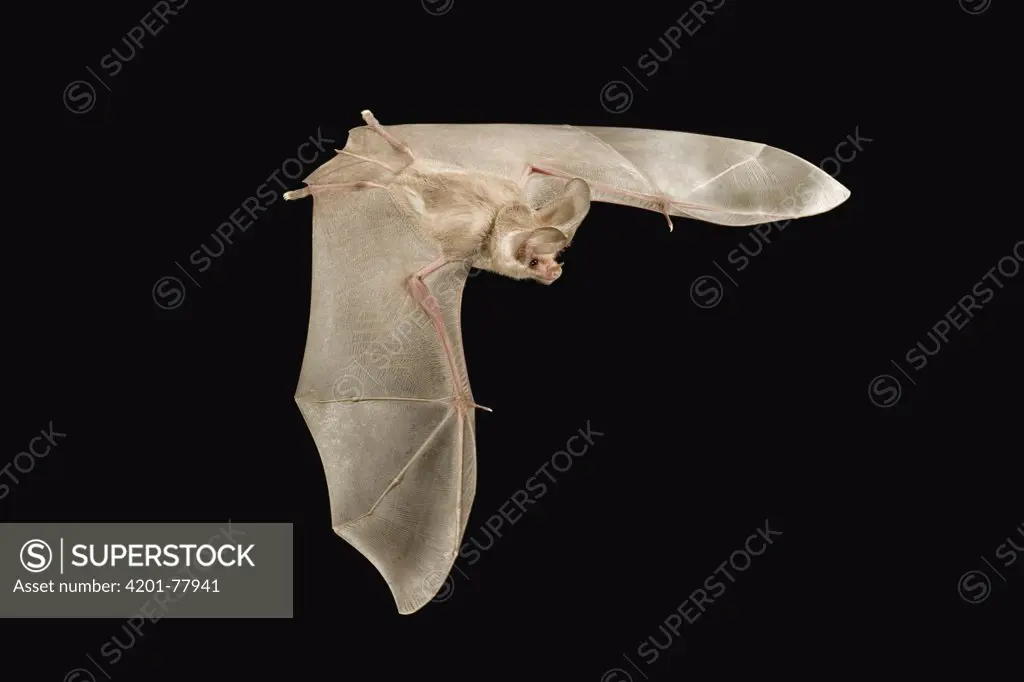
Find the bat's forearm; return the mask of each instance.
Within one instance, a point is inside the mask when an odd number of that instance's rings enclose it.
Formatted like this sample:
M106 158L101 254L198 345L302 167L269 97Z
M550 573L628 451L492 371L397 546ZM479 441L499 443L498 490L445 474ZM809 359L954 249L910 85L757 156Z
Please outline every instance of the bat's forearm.
M449 262L446 258L442 257L429 264L410 277L408 287L412 296L427 314L436 332L443 349L450 372L453 391L453 403L461 416L465 416L466 412L473 404L468 392L468 387L462 386L454 349L454 345L448 333L437 299L430 290L429 286L424 279L441 268Z

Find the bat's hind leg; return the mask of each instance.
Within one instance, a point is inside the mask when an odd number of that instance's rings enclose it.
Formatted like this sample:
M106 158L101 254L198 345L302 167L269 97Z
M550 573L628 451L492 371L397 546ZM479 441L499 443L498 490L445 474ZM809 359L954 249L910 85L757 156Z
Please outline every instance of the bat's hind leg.
M386 189L385 185L367 181L358 181L347 183L334 183L318 185L315 184L296 190L285 192L283 196L284 200L294 200L299 199L325 191L343 189L362 189L379 188Z
M415 160L415 157L407 145L396 138L386 131L374 116L370 110L363 110L360 114L370 129L377 133L382 137L395 149L407 155L411 160Z

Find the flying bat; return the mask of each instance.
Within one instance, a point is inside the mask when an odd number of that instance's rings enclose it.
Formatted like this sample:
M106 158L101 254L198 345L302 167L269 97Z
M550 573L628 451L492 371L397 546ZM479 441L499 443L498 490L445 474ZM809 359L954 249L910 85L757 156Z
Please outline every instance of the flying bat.
M659 211L672 229L673 215L725 226L747 226L820 214L844 202L851 193L827 173L793 154L759 143L679 132L625 128L513 124L408 124L383 127L367 109L361 113L366 125L351 129L345 147L305 179L305 187L285 194L285 199L313 198L312 294L306 346L295 399L316 444L326 474L334 531L372 562L388 584L401 615L415 612L435 597L453 565L465 531L476 486L475 410L479 408L470 388L460 326L461 294L471 267L550 286L564 274L558 257L571 243L593 200Z

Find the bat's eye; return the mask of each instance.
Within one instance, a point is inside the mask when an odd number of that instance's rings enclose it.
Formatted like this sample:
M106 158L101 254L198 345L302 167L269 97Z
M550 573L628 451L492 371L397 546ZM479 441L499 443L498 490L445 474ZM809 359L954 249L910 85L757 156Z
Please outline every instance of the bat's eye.
M529 267L533 268L537 266L538 264L538 260L536 259L532 259L529 263Z

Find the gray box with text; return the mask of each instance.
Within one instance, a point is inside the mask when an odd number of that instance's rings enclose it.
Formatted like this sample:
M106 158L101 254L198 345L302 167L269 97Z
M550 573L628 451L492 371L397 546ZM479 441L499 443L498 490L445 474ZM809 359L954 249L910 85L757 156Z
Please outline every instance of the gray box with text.
M154 622L161 618L291 618L293 614L293 528L291 523L0 523L0 618L145 618Z

